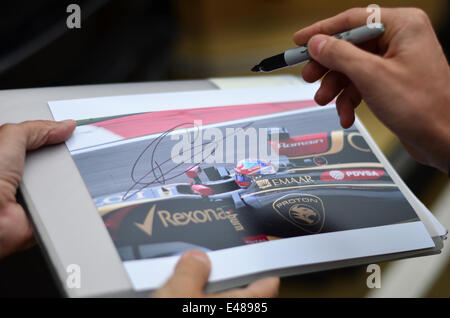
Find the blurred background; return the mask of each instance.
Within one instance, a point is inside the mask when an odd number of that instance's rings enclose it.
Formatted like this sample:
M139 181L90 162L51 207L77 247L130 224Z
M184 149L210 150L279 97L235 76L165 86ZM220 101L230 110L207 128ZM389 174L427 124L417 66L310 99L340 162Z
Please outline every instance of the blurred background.
M251 75L250 68L263 58L293 47L292 36L295 31L314 22L331 16L351 7L366 7L372 1L278 0L127 0L82 0L76 1L50 0L16 0L0 5L0 89L26 88L52 86L148 81L176 80ZM367 273L365 266L287 278L283 279L280 297L340 297L417 296L450 297L450 254L447 247L442 255L380 264L382 269L382 288L376 291L366 288ZM363 104L358 107L357 113L383 151L411 189L446 227L450 228L450 187L447 176L435 170L418 164L407 154L393 134L384 127ZM59 296L39 247L35 248L0 261L0 296ZM400 0L380 1L375 3L383 7L409 6L420 7L428 13L448 57L450 43L449 0ZM68 3L77 3L81 8L81 29L67 29L66 24ZM287 74L300 76L300 66L278 71L276 75Z

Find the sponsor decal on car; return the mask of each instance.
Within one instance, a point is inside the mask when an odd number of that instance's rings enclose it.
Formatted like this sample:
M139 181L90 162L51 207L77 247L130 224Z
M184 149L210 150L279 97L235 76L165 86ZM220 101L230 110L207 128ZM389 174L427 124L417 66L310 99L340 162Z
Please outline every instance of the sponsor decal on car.
M292 193L281 197L273 202L273 208L279 215L292 224L301 229L309 233L319 233L323 228L325 220L325 209L322 200L317 196L309 194Z
M352 169L348 170L334 170L323 172L320 177L322 181L337 181L358 180L373 180L378 179L384 175L386 171L379 169Z
M292 185L305 184L313 183L314 181L312 177L308 175L302 175L298 176L289 176L274 178L256 179L255 182L257 186L259 189L263 189L273 187L280 187Z
M149 211L143 223L135 223L136 226L150 236L152 235L153 222L155 214L158 217L164 228L184 226L192 224L207 223L228 220L237 232L245 229L238 218L238 215L230 210L226 212L220 207L213 209L212 208L200 209L192 211L183 211L171 212L167 210L157 210L155 203Z
M280 155L292 156L301 155L323 153L327 151L329 147L327 133L319 133L317 134L313 134L301 136L295 136L288 139L281 140L277 142L270 141L271 146L277 150Z

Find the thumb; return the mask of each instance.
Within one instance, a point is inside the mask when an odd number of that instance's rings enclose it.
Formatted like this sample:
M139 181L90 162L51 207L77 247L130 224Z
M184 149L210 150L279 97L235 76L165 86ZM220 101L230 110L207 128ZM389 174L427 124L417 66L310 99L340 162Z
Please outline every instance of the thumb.
M204 252L197 250L193 250L187 252L182 256L177 264L174 272L172 276L165 285L154 294L155 297L202 297L204 288L207 283L211 269L211 264L208 257Z
M46 145L50 145L60 143L64 141L69 138L76 126L76 122L72 120L66 120L59 122L43 120L38 120L36 121L26 121L20 124L19 124L25 133L26 145L26 150L32 150Z
M378 73L374 71L382 61L382 58L369 52L363 50L349 42L326 35L314 35L308 42L308 49L309 53L314 60L320 64L330 69L344 74L355 84L367 83L373 81L373 76Z
M23 167L27 150L33 150L45 145L49 145L59 143L67 139L71 134L75 127L76 123L71 120L58 122L40 120L38 121L28 121L17 124L7 124L0 126L0 178L3 182L2 186L4 191L10 195L10 201L15 201L14 197L23 171Z

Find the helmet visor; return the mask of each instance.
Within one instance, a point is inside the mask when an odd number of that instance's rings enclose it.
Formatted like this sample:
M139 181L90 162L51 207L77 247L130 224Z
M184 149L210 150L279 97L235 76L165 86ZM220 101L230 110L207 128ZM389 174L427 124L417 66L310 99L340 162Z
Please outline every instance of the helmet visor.
M235 176L237 181L240 182L249 182L250 180L248 176L238 173L237 172Z

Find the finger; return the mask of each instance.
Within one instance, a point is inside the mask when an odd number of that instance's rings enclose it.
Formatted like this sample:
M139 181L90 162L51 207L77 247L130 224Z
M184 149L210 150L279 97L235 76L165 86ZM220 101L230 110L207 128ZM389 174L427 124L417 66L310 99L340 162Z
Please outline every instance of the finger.
M208 256L204 252L197 250L193 250L187 252L182 256L177 264L174 272L172 276L164 286L160 290L155 293L155 297L200 297L203 295L203 291L206 285L210 274L211 266Z
M302 76L305 81L311 83L315 82L324 76L329 70L325 67L313 60L310 60L304 67L302 71Z
M296 32L293 36L294 42L298 45L305 45L313 35L319 34L334 35L363 25L367 23L367 18L369 17L369 13L366 8L352 8L341 13L335 16L315 23ZM380 15L385 24L389 25L395 17L394 9L381 8Z
M276 277L270 277L256 281L245 288L234 289L227 291L210 295L210 297L229 298L266 298L277 297L279 292L280 280Z
M350 84L345 88L339 96L336 101L336 105L340 119L341 125L344 128L348 128L352 126L355 120L355 116L354 111L357 106L361 103L362 99L360 94L357 88L352 84Z
M32 228L28 219L22 207L18 203L10 201L8 202L4 202L0 201L0 259L13 253L30 247L33 242Z
M302 69L302 76L305 81L309 83L315 82L322 78L329 70L329 69L323 66L314 60L310 60ZM373 40L359 45L359 47L367 51L372 52L376 52L378 47L377 48L377 43Z
M383 62L382 58L376 55L363 50L352 44L346 41L337 39L326 35L316 35L308 41L308 50L315 61L330 69L344 74L354 83L368 87L373 83L375 76L383 76L382 70Z
M324 78L319 89L315 95L315 101L320 105L325 105L332 101L348 84L349 80L344 74L334 71L330 71Z
M32 150L47 145L57 144L62 142L69 138L76 126L76 122L72 120L67 120L59 122L42 120L36 121L27 121L18 125L23 129L25 135L26 141L26 150Z

